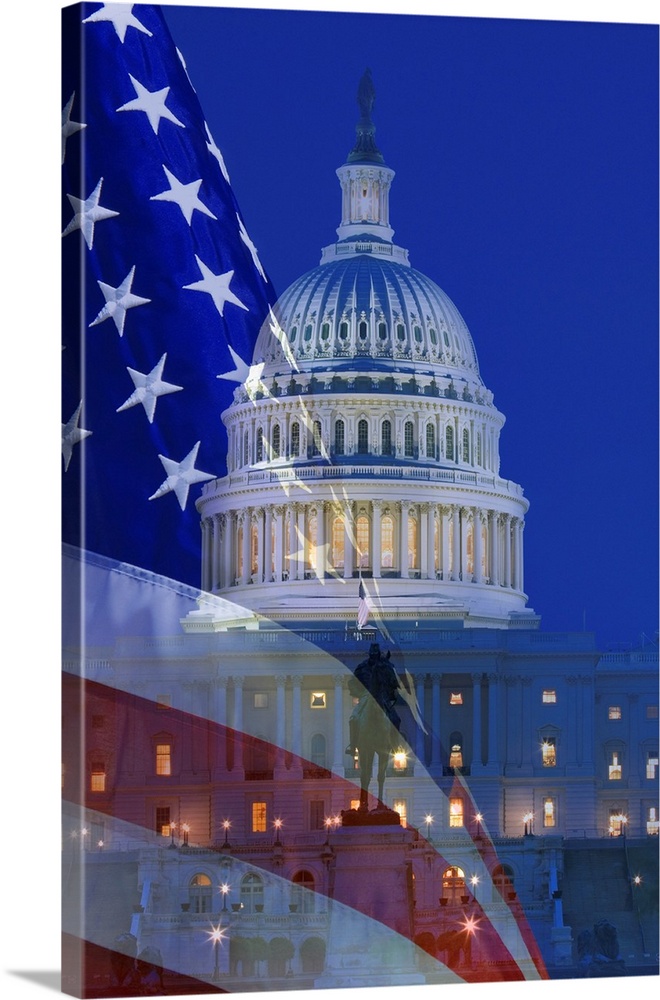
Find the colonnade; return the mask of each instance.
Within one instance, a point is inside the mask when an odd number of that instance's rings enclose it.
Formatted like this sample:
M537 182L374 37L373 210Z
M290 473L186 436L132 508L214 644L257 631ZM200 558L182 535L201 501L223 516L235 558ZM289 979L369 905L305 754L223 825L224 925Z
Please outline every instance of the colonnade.
M478 506L425 502L372 500L368 501L317 501L251 506L206 516L202 521L202 589L214 591L256 583L280 583L293 580L364 576L433 579L489 585L523 591L523 517Z

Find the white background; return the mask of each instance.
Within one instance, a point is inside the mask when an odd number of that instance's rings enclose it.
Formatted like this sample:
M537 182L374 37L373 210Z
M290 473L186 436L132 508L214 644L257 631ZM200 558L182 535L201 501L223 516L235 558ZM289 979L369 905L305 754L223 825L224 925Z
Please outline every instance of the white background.
M0 116L2 155L0 337L2 426L0 497L3 503L0 550L5 580L0 604L5 640L2 650L4 724L2 728L0 819L3 927L0 936L0 978L2 994L8 1000L43 997L59 989L59 814L60 760L59 737L59 481L61 473L59 391L60 340L59 295L59 176L60 154L59 20L62 3L55 0L7 0L2 10L2 100ZM423 3L418 0L374 0L370 2L245 2L234 0L226 6L547 19L659 23L658 5L642 0L622 2L507 2L503 0ZM488 1000L555 1000L569 989L599 1000L634 991L643 998L656 994L657 977L638 979L448 987L477 999L488 994ZM404 992L420 1000L435 993L438 987L417 987ZM400 999L403 989L378 990L378 997ZM346 991L326 991L327 1000L346 1000ZM296 992L293 996L306 1000L311 994ZM196 6L210 6L208 0L198 0Z

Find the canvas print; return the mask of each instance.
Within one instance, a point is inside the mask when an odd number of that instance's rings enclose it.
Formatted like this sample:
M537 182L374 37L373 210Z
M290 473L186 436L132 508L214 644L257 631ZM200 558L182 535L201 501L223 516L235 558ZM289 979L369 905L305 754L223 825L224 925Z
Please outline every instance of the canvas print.
M81 998L644 977L658 975L658 667L656 543L657 124L657 26L94 3L63 9L62 108L63 859L62 881L63 991Z

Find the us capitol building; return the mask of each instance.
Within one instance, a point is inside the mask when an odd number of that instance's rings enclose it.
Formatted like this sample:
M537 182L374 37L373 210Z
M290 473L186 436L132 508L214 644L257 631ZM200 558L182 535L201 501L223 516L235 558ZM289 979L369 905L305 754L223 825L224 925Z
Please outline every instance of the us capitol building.
M458 309L435 282L414 269L390 226L390 192L394 175L377 147L372 119L373 91L368 72L360 84L356 144L339 170L341 217L336 240L323 249L320 264L287 288L262 327L249 376L222 417L228 434L228 473L204 485L200 498L202 594L180 587L171 596L169 632L141 636L139 627L89 650L86 677L118 691L116 700L89 695L85 739L88 886L108 885L96 943L109 949L122 931L161 951L164 966L232 990L302 986L436 982L497 978L497 961L475 933L459 947L450 936L476 905L506 943L508 967L536 977L540 966L521 926L528 926L548 970L578 968L577 935L605 917L618 928L621 954L631 968L656 962L657 908L652 889L658 818L657 648L601 655L590 633L547 634L528 605L524 585L524 523L528 505L520 486L500 474L499 440L504 420L481 376L472 337ZM400 817L394 869L403 873L396 915L368 914L412 949L404 955L392 943L351 962L347 943L333 936L332 907L344 906L344 924L361 942L354 902L340 884L340 859L348 847L340 816L360 798L358 761L345 754L352 700L346 683L374 641L387 651L401 680L402 745L388 765L384 800ZM363 629L356 626L359 590L370 611ZM204 936L210 926L222 928L222 945Z

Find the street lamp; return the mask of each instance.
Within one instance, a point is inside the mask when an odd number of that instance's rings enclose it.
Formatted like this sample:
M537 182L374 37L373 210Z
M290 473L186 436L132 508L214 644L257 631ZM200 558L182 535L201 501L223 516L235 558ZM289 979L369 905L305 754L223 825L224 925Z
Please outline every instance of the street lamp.
M530 811L523 815L524 829L524 836L532 836L532 824L534 816L533 812Z
M175 821L171 821L170 824L171 843L169 844L170 849L175 849L174 837L175 831L177 825Z
M184 823L182 824L183 838L183 846L188 846L188 841L190 828L188 824Z
M434 821L434 817L430 813L426 815L424 820L426 825L426 834L427 840L431 840L430 833L431 827Z
M624 814L621 814L620 819L623 839L625 840L626 836L626 825L628 821L628 817Z
M215 927L211 925L212 929L209 933L209 940L213 942L214 954L214 969L212 978L215 983L220 979L219 971L219 954L218 947L224 938L225 936L225 932L219 925Z
M219 887L223 897L223 902L222 911L227 913L227 896L230 890L230 886L226 883L222 883Z
M479 812L475 815L476 827L476 836L478 839L481 835L480 829L480 825L483 821L483 815Z
M641 885L642 881L642 877L638 874L634 876L632 880L634 885L638 886Z
M274 821L274 825L276 832L276 837L275 844L281 846L280 831L283 825L281 818L276 818Z
M231 825L230 821L227 819L225 819L222 824L223 828L225 832L225 838L223 844L223 848L229 848L230 845L228 841L228 832Z

